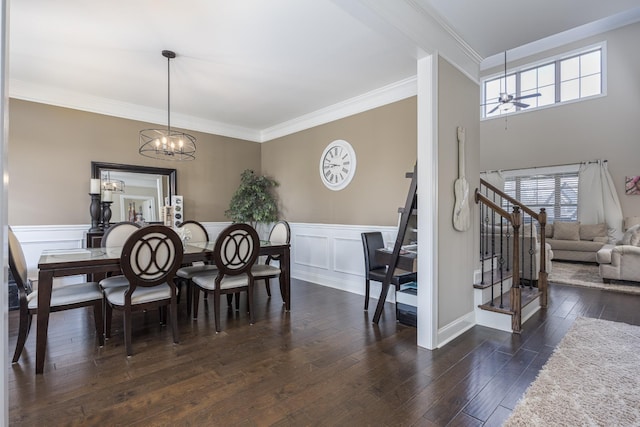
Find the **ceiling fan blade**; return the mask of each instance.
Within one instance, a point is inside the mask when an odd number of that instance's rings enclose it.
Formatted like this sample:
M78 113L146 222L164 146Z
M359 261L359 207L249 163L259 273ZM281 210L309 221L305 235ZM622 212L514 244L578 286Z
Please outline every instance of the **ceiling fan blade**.
M518 97L515 97L514 100L518 100L535 97L541 96L541 94L539 93L534 93L536 94L531 94Z
M491 110L486 114L491 114L497 110L500 106L502 104L499 104L497 105Z
M521 103L522 102L513 101L513 104L518 107L522 108L526 108L529 107L529 104Z

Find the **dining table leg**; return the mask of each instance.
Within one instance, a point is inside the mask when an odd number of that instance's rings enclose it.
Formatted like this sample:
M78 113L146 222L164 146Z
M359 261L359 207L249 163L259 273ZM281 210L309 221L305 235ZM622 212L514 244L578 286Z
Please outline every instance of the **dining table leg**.
M47 340L49 318L53 276L53 272L49 272L40 270L38 277L38 310L37 319L36 342L36 374L42 374L44 368Z

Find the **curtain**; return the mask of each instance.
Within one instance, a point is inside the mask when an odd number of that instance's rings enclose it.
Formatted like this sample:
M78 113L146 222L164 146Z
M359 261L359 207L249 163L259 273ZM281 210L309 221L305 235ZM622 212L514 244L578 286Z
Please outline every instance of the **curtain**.
M581 223L590 224L607 223L609 230L609 238L612 243L621 239L623 232L623 215L619 199L612 179L608 169L606 161L598 160L600 161L581 164L579 171L578 200L578 219Z

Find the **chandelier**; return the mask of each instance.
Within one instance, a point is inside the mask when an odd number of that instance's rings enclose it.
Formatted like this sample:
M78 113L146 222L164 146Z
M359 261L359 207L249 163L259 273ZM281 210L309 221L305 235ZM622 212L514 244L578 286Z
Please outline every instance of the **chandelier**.
M109 191L113 192L122 193L125 191L125 181L118 179L111 179L110 172L111 171L107 171L102 173L101 181L102 191Z
M162 54L167 60L167 72L168 76L167 83L167 129L147 129L141 130L139 139L140 143L139 150L140 154L147 157L164 160L173 160L182 161L195 159L196 143L196 139L191 135L171 129L170 114L170 60L176 57L175 51L163 50Z

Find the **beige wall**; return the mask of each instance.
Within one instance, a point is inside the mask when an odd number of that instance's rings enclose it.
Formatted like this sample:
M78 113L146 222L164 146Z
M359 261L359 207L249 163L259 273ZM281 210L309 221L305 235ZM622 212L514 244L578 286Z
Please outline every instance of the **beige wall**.
M192 162L169 162L147 158L137 154L139 130L157 125L24 101L11 99L9 111L9 225L86 224L90 222L88 193L91 174L90 161L110 162L177 169L177 192L185 197L186 218L202 221L228 221L224 214L231 197L240 181L240 174L245 168L260 172L260 144L209 134L191 132L197 139L197 159Z
M478 249L476 207L473 201L473 192L479 182L480 135L478 111L478 106L480 102L478 85L469 79L441 57L438 62L438 296L438 327L440 328L473 311L473 271L478 265ZM458 176L458 154L457 129L458 125L466 129L465 160L465 173L469 186L469 206L471 214L471 228L464 232L456 231L453 227L453 212L455 201L454 184Z
M360 225L396 225L398 220L397 208L404 205L410 182L405 176L406 172L412 171L416 161L417 145L416 97L404 100L264 143L262 149L262 172L280 182L278 190L283 219L293 222ZM349 186L340 191L329 190L322 184L319 173L319 161L324 148L332 141L338 139L346 140L354 147L357 159L357 171Z
M640 144L640 55L635 54L640 36L640 24L634 24L524 60L530 62L603 41L607 41L608 94L604 97L525 113L508 117L508 126L506 131L504 118L481 121L481 170L507 169L573 163L598 159L606 159L620 199L624 216L640 216L640 196L628 196L624 194L624 177L640 175L638 148Z

